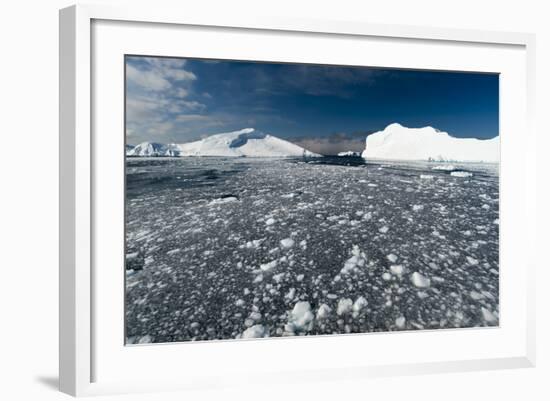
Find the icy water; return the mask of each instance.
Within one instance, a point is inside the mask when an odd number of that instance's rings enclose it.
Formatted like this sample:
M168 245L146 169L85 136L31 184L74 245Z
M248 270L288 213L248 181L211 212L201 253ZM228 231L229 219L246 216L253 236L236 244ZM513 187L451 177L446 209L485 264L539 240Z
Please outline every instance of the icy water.
M242 338L489 326L499 324L499 208L498 165L454 164L455 172L433 169L441 163L364 162L361 158L296 159L190 158L127 159L127 201L126 326L128 343L164 342Z

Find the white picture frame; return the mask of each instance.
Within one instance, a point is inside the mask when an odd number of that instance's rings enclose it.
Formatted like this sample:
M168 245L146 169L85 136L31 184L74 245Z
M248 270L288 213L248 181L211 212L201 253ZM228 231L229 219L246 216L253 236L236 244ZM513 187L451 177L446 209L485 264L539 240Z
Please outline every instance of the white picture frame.
M238 377L243 371L253 375L258 381L268 383L278 380L321 380L351 377L358 380L376 376L529 367L535 364L534 277L535 261L531 259L535 220L535 180L529 172L535 170L535 134L533 130L534 92L534 35L527 34L383 25L341 21L295 20L291 18L247 18L231 19L189 15L182 10L168 10L151 7L114 8L107 6L79 5L60 10L60 390L74 396L174 389L195 389L246 384L247 377ZM95 240L103 227L97 193L107 194L109 186L101 187L98 159L114 169L121 161L105 151L93 135L100 123L93 96L102 96L92 84L95 74L102 71L103 47L108 54L119 54L125 41L139 36L139 30L157 27L148 44L140 44L143 54L150 54L144 47L154 45L156 39L186 27L242 35L262 34L275 45L282 35L310 40L384 40L388 46L399 41L436 46L445 54L444 46L453 46L455 52L476 51L482 53L494 48L496 56L484 70L495 72L509 71L502 91L501 123L506 133L515 128L516 134L503 135L501 177L502 227L505 244L515 243L514 249L501 247L501 258L506 265L523 259L514 269L505 270L502 279L501 326L495 329L458 331L443 335L432 332L342 336L207 344L182 344L136 347L131 355L109 351L105 337L110 333L100 328L121 315L106 316L95 295L99 287L105 299L116 303L124 289L105 284L106 275L96 273L97 264L104 256L98 255ZM372 361L351 357L338 357L334 350L351 345L366 347L366 341L392 344L405 350L408 341L421 344L451 341L459 353L463 343L496 344L490 349L477 348L462 358L445 355L423 358L413 352L401 360L372 355ZM117 368L141 359L148 362L173 359L177 353L191 360L206 359L205 367L186 371L185 378L147 372L146 379L137 377L133 380L101 371L107 364ZM208 358L221 353L227 358L263 353L273 357L275 367L271 369L236 367L236 375L231 375L232 365L209 366ZM321 346L329 350L328 366L314 360L287 370L275 360L283 347L312 356ZM118 325L111 335L123 349ZM506 163L513 157L521 162L513 171ZM398 55L382 65L400 66ZM453 65L442 60L437 69L453 69ZM243 57L266 58L265 53L252 56L243 49ZM208 43L205 38L204 46L195 52L209 53ZM521 241L514 241L513 232L521 229ZM417 68L435 68L427 60ZM113 119L115 128L121 122L118 113ZM108 185L116 185L124 178L120 176ZM465 64L455 69L477 68ZM513 188L517 183L522 185L522 191ZM518 288L510 291L512 280ZM512 100L512 90L520 95ZM113 44L106 46L106 38ZM103 75L94 82L102 82Z

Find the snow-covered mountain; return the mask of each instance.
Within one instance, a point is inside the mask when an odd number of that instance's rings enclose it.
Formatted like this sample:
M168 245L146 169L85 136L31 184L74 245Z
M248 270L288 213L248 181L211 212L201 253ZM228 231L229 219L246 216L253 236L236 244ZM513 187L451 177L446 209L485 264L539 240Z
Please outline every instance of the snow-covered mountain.
M343 152L339 152L337 155L337 156L342 157L357 157L361 156L361 152L349 151L345 151Z
M499 154L500 142L498 136L492 139L484 140L469 138L457 138L431 127L417 128L408 128L396 123L388 125L384 130L369 135L366 140L366 147L362 154L362 158L372 159L414 160L437 161L495 162L499 162Z
M127 148L126 152L126 156L153 157L179 156L179 148L175 145L169 144L169 145L153 142L143 142L135 146L130 149Z
M176 145L180 152L180 156L221 156L238 157L242 156L253 157L299 157L303 156L314 157L321 156L290 142L262 132L252 128L248 128L237 131L217 134L210 136L198 141Z

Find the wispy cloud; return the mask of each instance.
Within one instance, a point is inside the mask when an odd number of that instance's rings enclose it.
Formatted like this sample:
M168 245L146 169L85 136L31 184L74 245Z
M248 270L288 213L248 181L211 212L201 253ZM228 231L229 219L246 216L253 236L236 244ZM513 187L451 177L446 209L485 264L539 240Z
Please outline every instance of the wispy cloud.
M134 84L146 90L151 91L161 91L170 88L171 84L164 76L156 71L148 70L140 70L129 64L126 67L126 76L129 84Z
M198 122L197 115L206 111L207 107L204 103L194 98L193 83L197 81L197 75L186 68L187 61L183 59L150 57L131 57L127 59L126 68L127 85L126 102L127 130L137 140L147 140L151 138L158 141L177 138L178 134L186 131L186 127L181 126L185 120L184 116L190 114L194 116L186 120Z

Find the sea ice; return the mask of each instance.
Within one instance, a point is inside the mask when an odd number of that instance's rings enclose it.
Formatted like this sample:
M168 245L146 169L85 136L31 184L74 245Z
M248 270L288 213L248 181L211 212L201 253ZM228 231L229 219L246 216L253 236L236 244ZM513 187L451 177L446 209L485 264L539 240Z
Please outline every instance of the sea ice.
M434 170L451 171L455 170L455 166L451 165L439 165L432 168Z
M418 272L414 272L411 276L411 280L413 284L417 287L421 288L425 288L430 286L430 279L424 276L420 273Z
M281 246L286 249L292 248L294 245L294 240L291 238L287 238L280 241Z
M273 261L263 264L260 265L260 269L265 272L267 272L271 270L277 266L278 262L277 260L273 260Z
M353 312L353 316L356 317L360 315L364 307L366 307L368 303L366 299L362 296L360 296L354 303L352 307Z
M259 324L256 324L246 329L242 334L241 338L245 339L254 338L261 338L266 336L266 331L263 325Z
M482 315L485 321L489 323L493 323L497 321L497 316L492 312L484 307L481 308Z
M401 316L397 318L396 317L395 323L396 327L400 329L404 328L405 326L406 321L405 317Z
M328 318L330 314L331 310L331 309L328 305L324 304L321 304L318 309L317 314L316 316L318 320L322 320Z
M347 314L351 311L353 306L353 302L351 299L347 298L343 298L339 300L337 308L337 315L339 316Z
M473 174L469 172L461 171L452 171L450 174L451 176L463 178L469 177L473 176Z
M404 272L404 266L402 265L391 265L390 268L391 272L396 275L402 275Z

